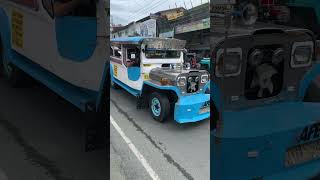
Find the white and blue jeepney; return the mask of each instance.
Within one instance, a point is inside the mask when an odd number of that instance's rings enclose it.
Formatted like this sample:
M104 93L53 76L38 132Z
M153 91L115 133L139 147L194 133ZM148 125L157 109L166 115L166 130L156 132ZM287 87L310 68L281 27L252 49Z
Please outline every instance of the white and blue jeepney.
M136 97L138 97L138 104L148 104L153 118L158 121L164 121L169 117L171 108L174 112L174 120L180 123L184 123L200 121L209 118L210 114L209 103L210 95L204 92L209 85L209 75L206 71L189 69L183 67L183 54L185 41L175 39L157 38L135 37L129 37L127 38L119 38L111 40L111 59L110 63L111 81L114 87L120 86Z

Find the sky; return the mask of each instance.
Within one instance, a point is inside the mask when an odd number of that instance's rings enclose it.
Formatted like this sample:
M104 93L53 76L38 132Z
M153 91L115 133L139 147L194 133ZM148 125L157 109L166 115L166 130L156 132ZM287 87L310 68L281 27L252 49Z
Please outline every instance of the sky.
M126 25L131 22L139 20L153 13L171 8L180 7L185 7L185 5L188 10L189 9L193 6L194 7L208 2L210 0L110 0L111 22L111 23L115 24L119 24Z

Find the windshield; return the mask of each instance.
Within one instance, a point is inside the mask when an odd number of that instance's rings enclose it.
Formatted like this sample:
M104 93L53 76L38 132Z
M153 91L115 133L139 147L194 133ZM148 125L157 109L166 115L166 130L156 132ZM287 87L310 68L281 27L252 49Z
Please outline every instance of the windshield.
M180 58L181 54L180 51L174 50L146 50L145 53L146 58L151 59L169 59Z

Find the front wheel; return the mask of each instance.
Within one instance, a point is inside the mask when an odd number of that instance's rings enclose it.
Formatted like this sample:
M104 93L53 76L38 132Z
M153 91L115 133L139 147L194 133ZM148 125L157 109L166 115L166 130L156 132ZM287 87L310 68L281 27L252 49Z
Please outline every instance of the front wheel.
M170 103L168 97L164 94L156 92L155 92L151 94L149 98L149 106L150 112L152 116L156 121L163 122L167 119L170 113Z

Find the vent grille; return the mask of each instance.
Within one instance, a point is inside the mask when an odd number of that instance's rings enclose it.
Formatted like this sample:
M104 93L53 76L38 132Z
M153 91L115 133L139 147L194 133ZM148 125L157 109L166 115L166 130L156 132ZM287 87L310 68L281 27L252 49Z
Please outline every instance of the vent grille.
M200 77L198 76L189 76L187 79L187 93L195 93L199 91L199 89Z
M278 95L281 92L283 84L284 60L284 56L281 56L278 60L274 60L274 54L276 54L281 47L277 45L272 45L268 46L264 46L256 47L250 50L247 63L246 79L245 88L245 94L246 98L250 100L254 100L273 97Z

